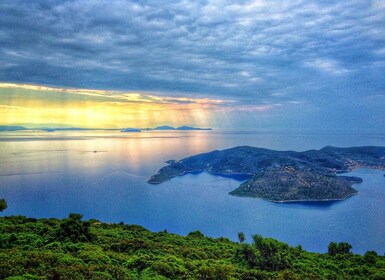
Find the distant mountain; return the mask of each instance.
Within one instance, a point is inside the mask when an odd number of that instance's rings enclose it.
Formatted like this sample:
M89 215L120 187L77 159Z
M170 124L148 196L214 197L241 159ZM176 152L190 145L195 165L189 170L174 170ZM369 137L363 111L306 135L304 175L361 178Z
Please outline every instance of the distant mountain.
M55 132L55 129L51 128L40 128L39 130L46 132Z
M30 127L18 126L15 125L11 126L0 126L0 131L13 131L32 130L39 130L47 132L62 131L79 131L92 130L96 130L98 129L90 128L70 127L61 127L37 126Z
M328 146L320 150L311 150L303 152L287 151L277 151L246 146L242 146L234 148L195 155L178 161L169 161L169 165L160 169L157 174L153 175L147 183L159 184L172 178L194 172L207 172L211 174L229 177L234 176L248 176L246 181L229 194L237 196L258 197L277 202L341 200L358 192L351 185L362 182L361 178L335 175L339 173L348 172L359 167L381 169L385 170L385 147L364 147L338 148Z
M133 128L124 128L126 129L122 129L121 132L141 132L141 129Z
M159 127L152 128L148 128L145 130L184 130L182 131L191 130L213 130L210 128L199 128L188 126L181 126L176 128L171 126L157 126Z
M90 130L96 130L92 128L81 128L75 127L71 127L69 128L55 128L55 130L62 131L75 131Z
M175 129L178 130L212 130L212 128L199 128L187 126L182 126Z
M76 127L60 128L50 128L45 127L41 128L36 128L36 129L49 132L60 131L85 131L92 130L96 130L98 129L88 128L80 128Z
M175 130L175 128L170 126L160 126L156 127L152 129L149 130Z
M14 131L27 130L27 128L20 126L0 126L0 131Z
M122 132L140 132L143 130L149 131L153 130L160 131L169 131L169 130L173 131L178 130L178 131L201 130L213 130L210 128L199 128L188 126L181 126L176 128L168 125L155 127L156 128L145 128L141 129L137 128L124 128L120 129L112 128L92 128L72 127L67 125L53 124L52 125L44 124L40 125L36 124L28 124L28 126L14 125L4 126L0 126L0 131L10 131L33 130L40 130L45 132L66 131L80 131L103 130L119 130Z

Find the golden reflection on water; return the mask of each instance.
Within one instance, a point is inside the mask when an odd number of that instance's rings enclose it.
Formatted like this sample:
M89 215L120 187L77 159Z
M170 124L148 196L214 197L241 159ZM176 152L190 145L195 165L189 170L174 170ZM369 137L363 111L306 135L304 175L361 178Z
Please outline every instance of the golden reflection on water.
M125 166L133 172L140 172L144 167L156 165L163 166L165 161L171 159L180 159L186 155L192 155L210 150L209 138L212 133L211 131L160 131L145 131L137 133L123 133L119 131L43 132L38 131L34 132L27 131L25 132L3 132L0 136L0 159L1 175L11 174L15 172L28 174L33 173L62 172L76 172L81 169L85 170L89 173L97 173L102 169L119 169Z

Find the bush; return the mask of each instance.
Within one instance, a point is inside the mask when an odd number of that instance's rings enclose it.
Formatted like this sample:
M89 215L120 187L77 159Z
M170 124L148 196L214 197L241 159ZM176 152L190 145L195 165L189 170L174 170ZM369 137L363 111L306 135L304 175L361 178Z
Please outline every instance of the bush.
M188 233L187 237L188 236L189 237L200 238L204 238L204 234L202 233L198 230L196 231L195 231Z
M352 247L349 243L343 242L338 243L332 242L328 245L328 254L332 256L339 254L343 255L350 254L350 249L351 251Z
M88 222L82 222L81 220L83 216L80 214L75 214L71 213L67 219L65 219L61 222L59 230L57 232L57 238L61 241L65 241L69 240L74 243L79 242L90 241L92 240L92 236L89 229L91 224Z
M374 251L367 251L364 256L364 259L366 263L371 264L375 264L378 256L376 252Z
M7 201L6 203L5 199L0 199L0 212L4 211L7 207Z

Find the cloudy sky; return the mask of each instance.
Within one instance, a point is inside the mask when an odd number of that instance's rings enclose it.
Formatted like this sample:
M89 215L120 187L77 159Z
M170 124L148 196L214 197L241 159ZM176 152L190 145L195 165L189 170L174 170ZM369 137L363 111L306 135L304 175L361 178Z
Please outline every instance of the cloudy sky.
M72 125L138 127L166 124L207 126L226 129L339 129L384 131L385 125L385 0L319 1L308 0L254 1L132 1L50 0L32 1L0 0L0 124L28 123L67 123Z

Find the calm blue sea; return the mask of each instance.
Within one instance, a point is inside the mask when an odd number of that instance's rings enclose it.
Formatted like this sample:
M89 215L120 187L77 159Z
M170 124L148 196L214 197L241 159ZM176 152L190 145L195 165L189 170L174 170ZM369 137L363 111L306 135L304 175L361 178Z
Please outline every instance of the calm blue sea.
M363 169L355 171L354 175L363 178L364 182L355 186L359 194L341 202L327 203L301 203L277 204L258 199L233 197L227 194L239 185L241 181L204 174L180 176L160 185L150 185L145 182L170 159L177 159L203 152L245 145L281 150L292 150L301 151L321 148L327 145L343 147L369 145L385 146L385 134L341 132L306 133L302 132L242 132L192 131L124 133L109 131L63 132L1 132L0 137L0 196L6 199L9 206L1 215L23 215L31 217L65 217L70 213L82 213L86 219L93 218L106 222L121 222L141 225L153 231L167 230L171 232L184 235L197 229L205 234L214 237L224 236L236 241L238 232L243 231L251 243L251 234L257 234L278 239L294 246L301 244L305 250L325 252L330 241L346 241L353 245L353 251L360 254L373 249L382 255L385 250L385 171Z

